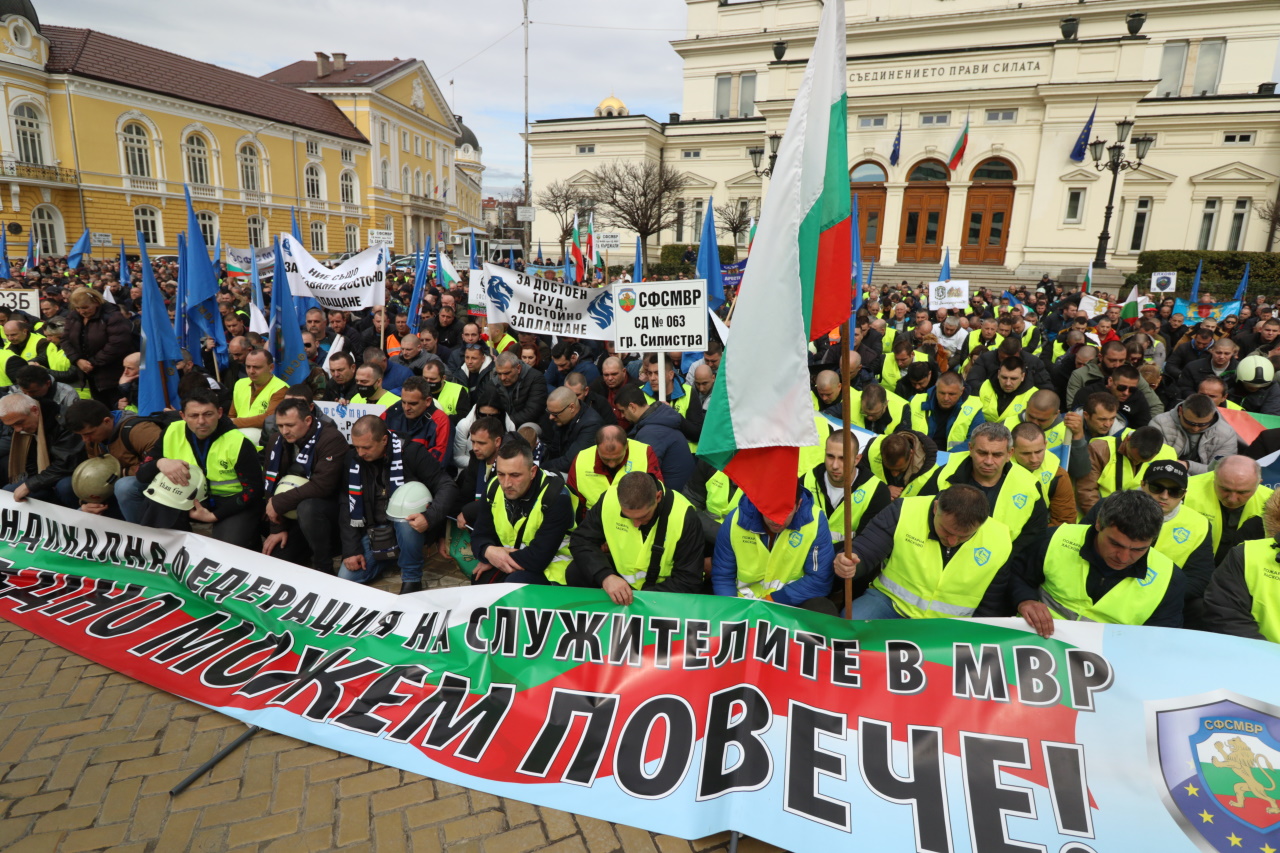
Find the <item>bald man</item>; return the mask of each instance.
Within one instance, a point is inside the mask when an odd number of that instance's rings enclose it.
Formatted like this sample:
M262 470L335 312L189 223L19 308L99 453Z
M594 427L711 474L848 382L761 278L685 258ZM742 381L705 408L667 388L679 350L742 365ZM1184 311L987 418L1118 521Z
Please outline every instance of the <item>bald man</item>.
M1263 511L1266 503L1273 493L1273 489L1261 485L1261 468L1257 461L1241 455L1233 455L1222 459L1215 470L1190 477L1185 500L1186 505L1207 517L1211 521L1215 558L1215 564L1221 564L1234 546L1248 540L1265 538L1262 522Z
M1062 415L1060 396L1054 391L1042 388L1028 400L1027 409L1018 415L1005 420L1005 424L1011 431L1020 423L1034 423L1045 433L1046 453L1055 455L1067 470L1067 474L1074 480L1089 476L1091 466L1087 450L1087 442L1082 440L1079 452L1072 453L1074 437L1072 426L1067 419L1080 420L1079 427L1083 429L1082 415Z
M838 417L842 417L842 384L840 375L834 370L824 370L818 374L815 380L815 393L819 404L815 407L818 411ZM860 357L853 353L854 357L860 362Z
M546 446L542 459L541 468L565 476L578 453L594 444L596 434L604 424L599 414L592 408L583 406L574 390L563 385L549 393L546 405L546 418L542 426L542 439Z

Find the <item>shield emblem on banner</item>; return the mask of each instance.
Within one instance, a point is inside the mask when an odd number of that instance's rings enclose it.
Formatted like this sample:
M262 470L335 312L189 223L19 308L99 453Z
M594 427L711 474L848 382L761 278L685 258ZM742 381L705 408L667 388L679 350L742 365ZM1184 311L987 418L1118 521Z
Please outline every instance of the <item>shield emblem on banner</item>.
M636 307L636 296L634 291L630 289L625 289L620 292L618 299L618 306L625 312L629 313Z
M986 565L990 558L991 552L985 548L975 548L973 554L975 561L981 566Z
M1223 690L1191 697L1147 703L1149 764L1158 781L1161 798L1180 827L1202 851L1257 850L1280 847L1280 719L1280 708Z

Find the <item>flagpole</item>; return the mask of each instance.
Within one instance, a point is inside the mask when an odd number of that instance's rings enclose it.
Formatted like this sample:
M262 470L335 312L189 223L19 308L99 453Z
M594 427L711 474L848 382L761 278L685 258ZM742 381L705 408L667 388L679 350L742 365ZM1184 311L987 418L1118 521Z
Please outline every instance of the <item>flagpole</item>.
M850 320L846 319L841 325L841 345L844 350L841 355L843 439L844 470L843 497L844 516L843 520L844 552L845 558L851 558L852 518L850 511L852 488L853 435L851 429L851 374L850 355L853 343ZM844 579L845 606L848 610L849 618L852 619L853 581L852 576Z

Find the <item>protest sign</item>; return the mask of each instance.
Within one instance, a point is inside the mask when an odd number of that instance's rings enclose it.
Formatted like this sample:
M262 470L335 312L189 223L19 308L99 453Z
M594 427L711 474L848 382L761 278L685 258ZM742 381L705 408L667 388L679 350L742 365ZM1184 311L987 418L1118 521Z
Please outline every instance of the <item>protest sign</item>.
M0 307L10 312L21 311L33 317L40 317L39 305L40 295L39 291L35 289L0 289Z
M613 297L608 288L592 289L552 281L485 262L482 282L487 320L505 324L518 331L601 340L611 339L614 316Z
M732 287L735 291L740 286L747 264L747 259L721 267L722 282L725 287Z
M941 619L849 621L758 600L638 591L631 606L615 606L601 590L498 584L395 596L191 533L145 528L35 501L20 503L0 494L0 616L88 659L228 716L298 739L469 788L688 839L733 829L790 850L1071 851L1231 849L1233 835L1258 851L1279 823L1262 796L1232 789L1241 779L1211 760L1214 755L1265 755L1280 767L1280 683L1267 676L1280 664L1280 648L1271 643L1181 630L1057 622L1053 639L1041 639L1020 620ZM1240 770L1267 786L1253 765Z
M1156 272L1151 274L1150 292L1154 294L1171 294L1176 290L1177 274L1176 270L1169 272Z
M330 310L351 311L383 305L385 301L385 271L387 250L380 247L370 248L353 257L335 269L329 269L314 258L291 235L285 234L280 237L282 254L292 295L303 297L312 296L324 308Z
M651 352L671 350L704 351L708 340L707 287L705 280L662 282L620 283L612 285L618 312L615 318L614 339L617 350L631 352Z
M247 275L253 268L255 256L259 270L263 272L271 272L274 262L274 251L272 247L261 248L237 249L227 245L225 249L226 261L230 271L233 269Z
M942 308L950 309L967 310L970 298L969 281L965 280L933 281L926 286L926 291L929 309L935 311Z
M351 428L358 419L367 415L382 416L386 409L384 405L370 404L348 404L344 405L336 402L316 401L314 405L323 413L331 418L339 430L349 442L351 437Z

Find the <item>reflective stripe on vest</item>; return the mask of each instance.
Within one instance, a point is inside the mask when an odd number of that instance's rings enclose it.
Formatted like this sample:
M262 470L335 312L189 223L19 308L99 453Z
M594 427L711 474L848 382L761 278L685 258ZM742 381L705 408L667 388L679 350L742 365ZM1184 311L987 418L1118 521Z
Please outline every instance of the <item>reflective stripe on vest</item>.
M1163 599L1172 577L1174 564L1168 557L1153 549L1146 554L1147 572L1145 579L1124 578L1096 602L1092 601L1086 587L1089 564L1079 553L1084 544L1090 525L1070 524L1056 528L1046 552L1041 598L1056 619L1132 625L1141 625L1147 621Z
M1162 460L1178 461L1176 450L1166 444L1162 444L1161 448L1153 459L1141 465L1136 473L1132 471L1131 462L1126 458L1123 465L1116 460L1119 455L1118 446L1119 439L1109 436L1093 440L1107 443L1110 453L1109 460L1100 473L1097 482L1100 497L1106 497L1114 492L1138 488L1151 461Z
M256 397L252 397L252 380L248 378L241 378L235 385L233 391L233 404L237 418L241 418L263 416L267 414L272 396L278 391L287 388L288 384L278 377L272 376L267 384Z
M1154 548L1167 557L1176 565L1185 568L1187 561L1191 555L1210 534L1210 526L1208 520L1199 512L1182 504L1173 520L1164 522Z
M799 529L785 529L778 534L771 549L765 546L760 534L741 527L738 514L733 517L730 540L737 567L736 583L739 598L763 599L804 576L804 564L816 550L817 512L809 522Z
M908 618L957 617L969 616L974 613L996 573L1008 560L1012 547L1012 537L1007 526L993 518L984 522L973 537L958 548L947 563L943 566L941 542L929 536L929 521L935 499L931 497L903 498L900 519L894 533L894 546L883 571L872 584L891 598L898 613Z
M1263 539L1246 541L1243 545L1244 573L1247 586L1252 598L1251 613L1260 631L1266 639L1274 643L1280 643L1280 564L1276 563L1275 539Z
M652 538L660 525L655 522L644 537L631 520L622 515L617 490L608 490L602 498L602 522L610 557L617 573L637 590L642 589L651 563ZM675 550L681 536L690 504L680 493L670 492L672 500L659 568L658 583L666 579L673 569Z
M580 503L578 494L586 504L582 511L590 510L606 491L614 487L622 475L636 471L646 471L648 445L632 439L627 439L627 457L620 469L616 472L612 483L605 475L595 472L598 456L598 446L586 448L578 453L573 463L576 470L575 478L577 494L571 494L576 512Z
M458 405L463 387L456 383L445 381L442 385L439 393L435 398L438 407L448 415L452 416L458 414Z
M194 451L187 439L185 421L179 420L166 427L163 439L163 458L179 460L203 469L209 492L212 496L229 496L242 493L243 487L235 470L242 444L248 440L240 430L232 429L215 439L210 446L204 466L200 466Z

